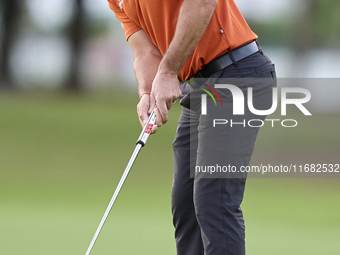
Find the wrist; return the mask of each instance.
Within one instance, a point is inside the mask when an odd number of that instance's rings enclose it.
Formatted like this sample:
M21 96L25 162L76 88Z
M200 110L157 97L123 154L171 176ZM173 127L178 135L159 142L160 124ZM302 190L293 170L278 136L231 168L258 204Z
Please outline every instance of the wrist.
M145 92L141 94L140 93L139 100L141 100L143 96L147 95L150 96L150 93L149 92Z
M168 76L176 77L177 79L178 75L178 72L180 72L176 70L162 61L160 65L159 64L158 73L160 74Z

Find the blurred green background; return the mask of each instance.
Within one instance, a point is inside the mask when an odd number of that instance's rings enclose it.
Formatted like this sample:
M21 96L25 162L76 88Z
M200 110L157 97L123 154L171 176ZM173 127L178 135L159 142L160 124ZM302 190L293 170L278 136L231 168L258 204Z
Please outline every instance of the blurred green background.
M130 157L141 129L136 119L135 106L138 98L122 91L119 95L94 95L16 94L4 94L0 96L0 112L1 126L0 153L1 157L0 196L0 254L84 254ZM339 194L340 190L339 179L248 179L243 207L246 221L247 254L339 254L340 248ZM147 146L142 150L124 186L93 250L93 254L176 254L171 219L170 195L172 178L172 142L180 109L177 103L170 111L170 121L149 139ZM298 158L301 148L282 144L280 137L264 128L259 135L253 161L263 163L276 147L282 150L279 163L293 161ZM314 136L313 131L305 136L296 136L293 130L284 136L299 145ZM319 159L321 150L326 153L327 144L308 152L310 158ZM340 122L339 117L327 131L337 133ZM334 145L339 144L339 138L335 138Z
M0 254L8 255L29 254L84 254L102 217L135 146L135 142L141 130L136 113L137 95L132 66L133 57L119 24L105 1L83 0L10 0L2 0L0 4ZM247 253L253 255L280 254L340 254L340 206L339 201L340 179L259 179L248 179L243 206L246 223ZM172 142L181 108L177 102L171 110L169 122L150 138L146 147L140 153L93 250L93 254L175 254L174 230L172 226L170 196L172 181ZM340 78L339 0L258 0L254 1L236 0L250 25L260 37L260 43L276 65L278 78ZM333 86L331 91L326 90L325 79L313 85L311 106L313 118L303 118L295 112L300 125L293 129L263 127L260 131L252 161L254 165L265 163L278 164L339 163L340 145L339 127L340 123L339 86Z

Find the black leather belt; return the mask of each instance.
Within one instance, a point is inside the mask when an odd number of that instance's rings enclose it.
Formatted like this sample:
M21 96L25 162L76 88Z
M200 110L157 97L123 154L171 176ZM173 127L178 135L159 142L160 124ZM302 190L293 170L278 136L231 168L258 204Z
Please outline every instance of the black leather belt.
M257 41L253 41L253 42L247 44L239 47L230 51L215 59L210 62L206 65L196 74L192 77L189 79L196 78L208 78L213 74L249 56L257 52L262 50Z

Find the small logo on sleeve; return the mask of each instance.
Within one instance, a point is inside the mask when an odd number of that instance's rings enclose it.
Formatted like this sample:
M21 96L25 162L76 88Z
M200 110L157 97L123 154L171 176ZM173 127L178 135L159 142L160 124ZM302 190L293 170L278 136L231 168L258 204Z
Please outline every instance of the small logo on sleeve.
M119 4L120 9L122 9L122 5L124 1L125 0L120 0L118 6Z

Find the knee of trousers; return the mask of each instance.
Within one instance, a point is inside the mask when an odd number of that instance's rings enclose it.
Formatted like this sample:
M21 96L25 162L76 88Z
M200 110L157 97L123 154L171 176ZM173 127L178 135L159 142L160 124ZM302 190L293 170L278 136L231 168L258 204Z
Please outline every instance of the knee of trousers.
M175 184L175 182L172 188L171 197L172 211L174 216L177 215L179 216L183 214L183 215L187 215L189 213L194 213L193 197L192 192L190 189L190 185L188 185L189 187L185 187L184 184L180 183Z
M217 182L213 183L206 182L206 184L202 185L199 189L195 188L194 195L194 201L196 216L198 221L201 222L216 220L216 224L223 221L227 218L230 218L234 220L242 218L242 212L240 208L240 204L242 203L245 180L239 179L222 179L220 184L216 179Z

